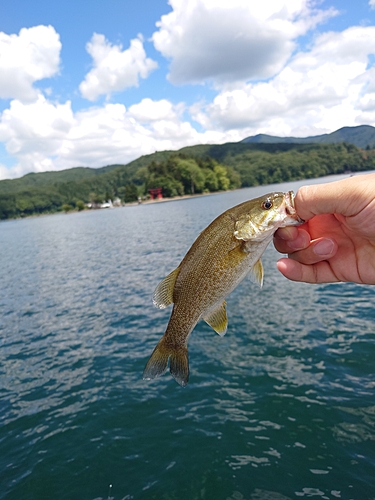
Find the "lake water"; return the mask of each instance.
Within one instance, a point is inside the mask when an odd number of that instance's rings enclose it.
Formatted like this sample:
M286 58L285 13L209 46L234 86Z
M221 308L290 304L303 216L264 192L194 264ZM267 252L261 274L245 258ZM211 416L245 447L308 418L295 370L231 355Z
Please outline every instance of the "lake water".
M151 382L142 380L143 367L166 327L171 309L158 310L152 306L152 293L158 282L176 267L200 231L220 213L238 203L273 190L297 189L302 181L164 203L5 222L0 225L0 499L23 500L163 499L168 500L285 500L303 498L374 500L375 494L375 288L350 284L307 285L289 282L278 273L275 265L278 255L271 245L264 255L265 281L262 290L247 278L228 299L229 332L221 339L203 322L198 324L189 341L191 380L186 388L179 387L169 374Z

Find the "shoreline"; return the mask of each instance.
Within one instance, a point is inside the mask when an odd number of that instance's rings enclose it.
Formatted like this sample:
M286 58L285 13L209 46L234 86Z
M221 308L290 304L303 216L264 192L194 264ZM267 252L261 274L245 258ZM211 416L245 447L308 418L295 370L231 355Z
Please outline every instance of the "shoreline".
M233 190L219 191L204 193L200 193L192 195L185 195L172 197L168 198L154 199L150 199L139 202L135 202L125 203L122 207L134 206L138 206L159 203L177 201L188 199L201 197L214 195L222 193L230 192L235 191L243 188L239 188Z
M139 202L136 201L123 204L119 206L114 206L111 208L85 208L84 210L80 210L74 209L67 212L61 211L40 213L40 214L35 213L30 215L28 215L12 218L4 219L0 219L0 223L4 222L15 221L23 220L56 215L61 214L67 215L71 215L79 213L86 213L99 211L104 210L110 210L120 208L132 207L146 205L156 204L168 202L177 201L195 198L229 192L236 191L237 189L233 190L221 191L205 193L200 193L192 195L186 195L173 197L169 198L155 199L150 199Z
M245 187L242 187L231 190L219 191L185 195L168 198L154 199L150 199L139 202L138 201L126 203L118 207L115 206L111 208L122 208L139 206L170 202L184 200L206 196L210 196L243 190L249 187L258 187L256 186L249 186ZM375 170L367 170L369 171L350 172L339 174L331 174L320 177L308 179L296 179L295 181L284 181L286 182L292 182L305 181L308 183L329 181L330 177L342 176L346 175L349 176L373 173L375 172ZM10 221L14 221L49 216L60 214L64 214L63 210L54 212L48 212L5 219L0 219L0 223ZM108 210L110 208L103 208L91 209L87 208L83 210L74 209L65 213L65 215L76 214L81 212L88 213L92 211ZM268 186L266 184L261 186ZM285 182L280 183L275 184L281 184Z

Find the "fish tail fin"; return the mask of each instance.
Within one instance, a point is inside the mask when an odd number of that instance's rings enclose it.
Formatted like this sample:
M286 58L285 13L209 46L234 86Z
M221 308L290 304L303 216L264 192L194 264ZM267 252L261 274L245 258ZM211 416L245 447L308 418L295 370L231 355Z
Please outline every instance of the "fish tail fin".
M143 373L143 379L148 380L156 378L163 375L168 370L168 361L170 358L170 372L177 382L183 387L187 385L189 377L189 372L188 351L187 347L181 346L175 347L166 343L164 337L159 342L155 348L147 363Z
M180 347L177 349L175 349L171 355L170 362L170 372L176 381L183 387L187 385L189 377L189 370L188 351L187 347Z

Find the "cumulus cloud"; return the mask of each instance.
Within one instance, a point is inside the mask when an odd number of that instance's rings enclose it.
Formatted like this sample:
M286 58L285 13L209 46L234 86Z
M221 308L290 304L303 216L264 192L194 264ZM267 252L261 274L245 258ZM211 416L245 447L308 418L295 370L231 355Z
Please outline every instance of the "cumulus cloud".
M369 67L369 55L375 53L375 27L352 27L340 33L334 32L325 33L317 38L311 50L297 53L286 67L270 81L242 85L234 90L224 91L217 95L213 102L204 106L195 105L191 110L195 118L204 128L218 128L222 130L242 129L245 136L262 131L279 135L290 134L301 136L320 131L331 131L344 125L354 125L362 123L373 123L375 119L375 101L374 68Z
M117 91L121 91L129 87L138 86L139 78L147 78L151 72L157 67L157 63L151 59L146 57L142 39L138 38L131 40L130 47L126 50L122 50L122 45L112 45L105 39L104 35L95 33L86 47L88 53L92 56L94 65L91 71L86 75L85 79L79 86L82 96L91 101L95 101L100 95L108 95L113 92Z
M55 30L52 26L38 26L30 28L25 28L21 29L18 35L14 34L8 35L0 31L0 98L12 98L20 100L24 102L30 102L38 98L38 92L32 85L37 81L51 77L59 71L61 45L59 37Z
M372 9L375 9L375 0L369 0L369 4Z
M3 165L0 162L0 180L7 179L9 178L9 172L8 168Z
M163 16L157 24L159 30L153 34L152 38L156 49L171 61L169 79L174 84L202 83L208 80L220 85L230 82L246 81L252 79L265 79L273 76L283 68L295 48L295 39L335 13L333 9L324 11L312 9L310 0L264 0L260 2L250 2L246 0L169 0L174 11Z
M0 124L0 141L5 143L7 152L15 158L17 162L12 169L0 168L0 178L17 177L31 171L39 172L49 170L58 170L80 166L98 167L114 163L126 164L142 155L152 153L156 150L178 149L184 146L205 142L222 142L226 134L219 132L208 132L198 133L191 124L182 117L184 106L179 104L175 106L167 100L155 101L147 98L127 109L123 104L107 104L102 107L92 108L73 113L70 101L63 104L54 104L41 95L36 102L27 104L12 100L10 107L2 113Z
M137 121L141 123L151 123L157 121L164 120L177 119L177 114L175 108L171 102L165 99L154 101L149 98L144 98L140 103L132 105L129 110L131 116Z
M6 173L10 176L19 176L29 171L34 171L38 172L55 169L54 160L58 154L61 146L74 121L70 103L62 104L53 104L39 94L37 101L30 103L23 103L17 100L12 101L9 108L2 113L0 123L0 141L4 143L8 154L18 161L11 171ZM4 178L5 173L3 169L0 173Z

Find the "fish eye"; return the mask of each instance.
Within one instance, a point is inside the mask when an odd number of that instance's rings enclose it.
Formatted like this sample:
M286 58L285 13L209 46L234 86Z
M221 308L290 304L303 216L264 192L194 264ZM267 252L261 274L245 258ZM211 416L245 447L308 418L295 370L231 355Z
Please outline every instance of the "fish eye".
M262 203L262 208L266 210L270 210L272 208L273 204L273 202L269 199L268 199Z

